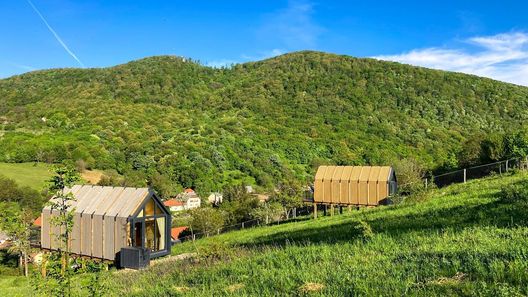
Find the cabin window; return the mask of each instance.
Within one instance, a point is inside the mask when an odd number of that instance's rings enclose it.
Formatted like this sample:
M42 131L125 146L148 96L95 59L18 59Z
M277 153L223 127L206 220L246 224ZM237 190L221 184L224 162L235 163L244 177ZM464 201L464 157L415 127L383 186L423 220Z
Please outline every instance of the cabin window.
M397 185L395 181L390 181L389 184L389 196L391 196L395 194L397 190Z
M165 240L166 236L165 231L165 222L166 218L165 217L161 217L156 219L156 225L159 236L159 240L157 242L157 250L164 250L165 248Z
M150 216L154 215L154 212L155 204L154 200L150 199L149 200L145 206L145 216Z
M133 219L134 223L134 230L132 234L133 238L133 246L147 248L154 252L162 251L166 249L166 233L167 219L166 215L157 203L153 199L149 199L139 211L137 216Z
M152 217L151 219L146 219L145 222L145 247L153 251L156 251L156 241L159 237L159 232L156 232L155 221Z

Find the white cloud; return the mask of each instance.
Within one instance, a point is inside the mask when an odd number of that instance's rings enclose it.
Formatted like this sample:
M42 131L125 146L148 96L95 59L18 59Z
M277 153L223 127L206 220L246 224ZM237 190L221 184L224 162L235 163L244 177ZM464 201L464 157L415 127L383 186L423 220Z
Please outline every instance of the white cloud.
M474 52L463 48L441 48L437 47L421 49L417 49L404 53L396 55L385 55L373 57L377 59L394 61L413 65L472 74L521 85L528 86L528 34L523 32L512 32L489 36L480 36L467 39L464 42L476 48Z
M274 42L280 44L281 47L286 47L289 49L303 49L316 47L319 35L325 30L315 22L312 17L314 10L314 6L311 2L296 0L290 0L287 7L270 14L264 16L263 23L257 31L257 35L261 40L265 40L269 43Z

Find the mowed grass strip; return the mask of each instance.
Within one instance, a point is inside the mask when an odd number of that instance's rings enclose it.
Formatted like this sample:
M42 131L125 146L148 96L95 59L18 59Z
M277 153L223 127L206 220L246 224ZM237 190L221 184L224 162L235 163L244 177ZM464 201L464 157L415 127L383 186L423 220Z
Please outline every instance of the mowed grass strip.
M185 296L397 296L407 295L416 296L522 296L528 294L528 208L525 202L507 203L500 200L499 196L502 186L528 179L524 172L510 176L498 176L440 189L418 201L407 201L401 205L360 210L341 215L274 226L242 230L174 246L173 253L198 252L196 259L157 265L143 271L111 279L115 295L148 296L180 295Z

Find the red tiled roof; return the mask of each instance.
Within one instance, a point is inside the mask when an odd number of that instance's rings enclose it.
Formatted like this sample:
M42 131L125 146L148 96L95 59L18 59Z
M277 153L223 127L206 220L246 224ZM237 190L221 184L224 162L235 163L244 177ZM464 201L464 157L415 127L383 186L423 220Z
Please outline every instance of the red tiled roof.
M42 224L41 222L41 218L40 216L34 220L33 225L35 226L39 226L40 228Z
M181 206L182 206L185 204L181 201L179 201L175 199L169 199L171 200L164 201L164 205L168 207Z
M196 192L192 189L188 188L187 189L186 188L184 192L187 193L192 193Z
M171 238L174 240L178 239L181 233L189 228L187 227L183 226L185 227L175 227L171 229Z

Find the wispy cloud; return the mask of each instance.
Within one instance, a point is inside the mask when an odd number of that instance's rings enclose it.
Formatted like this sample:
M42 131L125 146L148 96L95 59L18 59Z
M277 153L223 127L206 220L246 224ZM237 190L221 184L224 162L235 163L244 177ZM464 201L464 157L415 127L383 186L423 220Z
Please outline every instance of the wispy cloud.
M471 51L467 46L462 48L443 48L437 47L421 49L417 49L404 53L396 55L385 55L373 57L382 60L389 60L414 65L437 69L461 72L478 75L516 84L528 86L528 34L524 32L511 32L488 36L480 36L474 37L464 40L465 44L474 47L475 50Z
M37 70L37 68L30 66L21 64L13 63L7 63L15 67L22 69L26 71L32 71Z
M49 30L54 36L55 38L61 45L67 53L77 61L80 66L84 68L85 67L83 63L80 60L69 48L56 32L49 24L42 14L40 12L33 3L29 0L27 0L28 3L32 8L39 16Z
M241 63L239 61L228 59L218 59L220 60L215 60L207 62L204 64L207 66L215 68L229 67L235 64Z
M255 55L245 55L247 54L242 55L242 59L248 61L257 61L266 59L278 56L283 54L287 51L280 49L271 49L273 50L259 52Z
M271 49L273 50L259 52L255 55L247 55L245 54L241 55L239 59L222 59L210 61L205 63L205 65L211 67L216 68L229 67L233 65L245 62L252 61L257 61L266 59L274 57L286 53L280 49Z
M317 24L312 17L315 11L313 3L307 1L291 0L286 8L279 10L264 17L262 26L256 31L259 38L282 44L281 47L285 47L290 50L295 49L300 49L313 48L317 46L318 37L324 32L324 28Z

